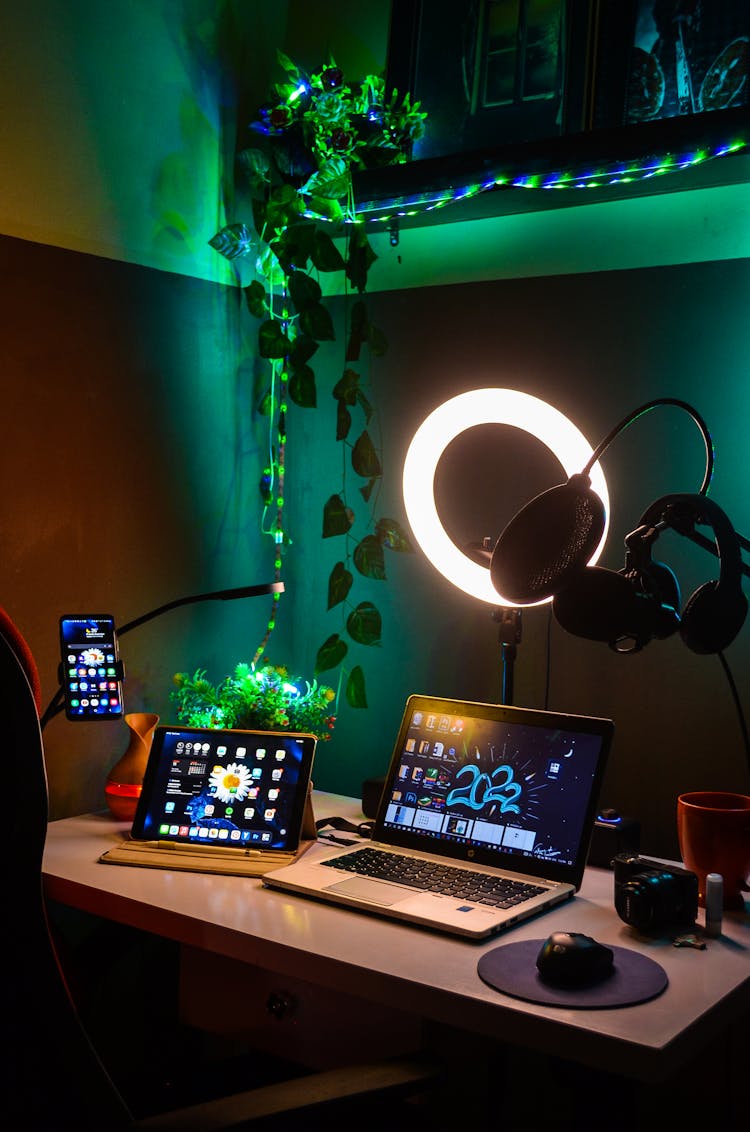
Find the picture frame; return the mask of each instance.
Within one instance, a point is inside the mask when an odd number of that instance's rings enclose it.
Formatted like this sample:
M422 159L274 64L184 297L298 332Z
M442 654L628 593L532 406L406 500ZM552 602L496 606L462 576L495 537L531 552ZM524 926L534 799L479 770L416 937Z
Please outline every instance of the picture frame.
M376 218L424 215L448 202L515 185L587 185L596 180L596 170L611 170L613 179L644 181L666 168L680 169L723 153L747 153L750 142L750 96L746 79L739 81L727 105L702 98L681 108L668 93L646 113L637 105L632 87L645 47L644 30L657 7L662 20L680 14L681 3L695 9L690 27L692 64L701 91L706 73L728 44L740 39L739 62L745 67L745 26L750 23L750 0L568 0L470 0L458 5L446 0L393 0L386 77L386 94L409 92L427 113L426 136L416 141L407 163L381 170L355 171L352 181L358 214ZM554 57L554 80L541 92L549 97L527 99L507 98L496 105L478 104L475 93L482 80L482 42L508 47L507 12L529 13L535 4L542 30L555 31L556 51L542 53L541 73L553 74L549 58ZM506 19L488 40L486 33L490 5ZM473 46L474 69L467 67L467 42ZM516 43L521 43L523 28L515 27Z
M722 116L750 107L750 4L745 0L633 0L615 4L609 0L599 0L597 16L597 39L590 86L591 127L595 129L639 126L682 118L683 131L689 119L720 127Z
M393 0L388 53L387 88L407 91L429 111L426 135L414 145L413 160L427 160L507 145L515 145L577 132L588 125L587 88L590 80L596 0L465 0L460 5L448 0Z

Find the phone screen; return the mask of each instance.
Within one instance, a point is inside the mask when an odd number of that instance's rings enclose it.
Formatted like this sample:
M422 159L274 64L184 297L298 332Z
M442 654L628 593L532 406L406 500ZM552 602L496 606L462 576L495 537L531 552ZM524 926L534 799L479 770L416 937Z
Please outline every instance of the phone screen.
M74 721L111 719L121 717L123 713L122 686L122 672L119 660L114 618L108 615L66 615L60 618L60 633L62 676L66 718Z

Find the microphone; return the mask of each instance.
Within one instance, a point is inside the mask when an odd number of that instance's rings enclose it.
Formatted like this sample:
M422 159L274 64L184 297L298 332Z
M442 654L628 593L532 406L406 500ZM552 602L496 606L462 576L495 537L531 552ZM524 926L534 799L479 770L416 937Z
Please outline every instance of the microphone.
M580 473L572 475L567 482L547 490L530 501L507 525L497 541L490 563L491 584L509 601L519 605L538 603L553 596L568 585L588 563L601 539L605 526L605 509L601 499L591 488L588 474Z
M588 567L568 586L555 595L552 606L555 619L569 633L589 640L606 642L613 651L623 653L640 651L651 639L666 639L680 628L680 593L678 581L670 568L663 563L652 562L647 575L638 571L616 572L598 567Z

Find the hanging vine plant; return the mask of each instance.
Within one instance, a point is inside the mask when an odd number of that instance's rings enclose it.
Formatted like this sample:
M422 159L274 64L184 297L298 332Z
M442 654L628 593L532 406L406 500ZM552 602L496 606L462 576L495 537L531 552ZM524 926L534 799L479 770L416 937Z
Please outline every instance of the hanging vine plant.
M386 93L382 78L370 75L351 85L332 59L316 73L307 74L280 51L277 56L283 75L249 127L254 141L238 154L238 166L250 196L252 223L229 223L209 243L228 259L251 258L255 277L243 289L247 310L257 321L257 353L268 365L268 379L257 408L269 421L269 457L259 482L262 505L261 530L273 539L275 580L282 577L284 553L291 542L285 523L286 416L291 403L303 410L316 408L319 399L313 359L321 343L335 339L334 325L319 284L320 273L343 272L346 284L360 295L348 311L344 368L331 393L337 402L336 441L348 447L351 468L361 482L358 493L368 510L366 535L356 540L350 534L356 519L345 470L342 486L328 497L322 515L322 538L343 538L345 548L329 573L327 610L342 607L342 631L333 633L317 648L315 675L340 667L340 683L350 707L367 707L365 675L360 664L344 669L350 641L368 647L381 643L381 617L374 603L353 598L354 573L379 581L386 580L385 551L411 552L412 546L398 521L375 513L383 471L379 449L373 438L375 415L362 367L368 355L381 356L387 347L383 334L371 322L364 299L369 269L377 257L355 212L351 171L407 162L414 142L423 134L426 115L408 94ZM259 663L275 625L280 594L276 594L266 631L251 664ZM330 234L344 226L346 252L342 255Z

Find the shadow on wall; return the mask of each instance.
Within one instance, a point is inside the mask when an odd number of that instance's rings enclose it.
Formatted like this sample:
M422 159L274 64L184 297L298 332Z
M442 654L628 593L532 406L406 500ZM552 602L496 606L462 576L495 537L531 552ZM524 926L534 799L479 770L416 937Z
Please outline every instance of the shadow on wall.
M595 445L632 409L656 397L676 396L692 404L708 422L718 456L711 494L742 534L750 534L750 508L741 487L747 479L746 432L750 401L746 379L746 309L750 296L748 261L737 261L381 293L371 298L372 317L385 332L390 346L376 376L388 468L400 467L413 432L432 408L465 389L504 384L545 398L572 418ZM617 731L602 801L642 820L646 852L676 856L675 804L679 792L700 788L748 791L750 786L740 725L719 658L692 653L678 637L649 643L637 656L617 656L603 644L572 636L553 623L549 640L549 708L612 717ZM413 691L496 699L497 649L485 609L447 584L419 552L399 565L392 637L383 637L382 696L371 716L379 722L377 740L369 723L360 726L356 752L344 721L320 762L318 784L334 786L334 776L346 773L347 789L355 793L360 770L374 773L383 763L381 719L392 737L407 693ZM702 437L688 414L662 407L636 422L614 444L603 459L612 497L612 529L601 565L616 571L624 565L624 539L651 502L672 491L698 491L706 464ZM509 467L494 466L485 480L470 463L462 480L478 538L500 531L507 520L500 512L508 484L514 496L538 478L533 460L514 449ZM527 612L516 670L516 703L546 704L547 634L537 610ZM701 584L719 576L717 559L683 539L665 534L654 551L677 572L685 599ZM747 624L725 655L742 696L750 669L750 628ZM397 477L391 474L388 505L401 514ZM460 504L463 485L453 482L453 495ZM339 741L349 748L338 757Z

